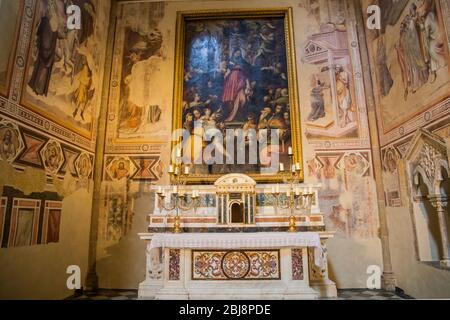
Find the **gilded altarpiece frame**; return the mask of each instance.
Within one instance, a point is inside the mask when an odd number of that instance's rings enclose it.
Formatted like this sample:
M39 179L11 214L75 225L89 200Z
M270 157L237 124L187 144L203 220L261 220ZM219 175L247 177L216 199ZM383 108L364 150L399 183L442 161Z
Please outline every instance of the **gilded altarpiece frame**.
M292 146L294 155L292 160L302 166L302 143L300 123L300 111L298 97L295 51L291 8L261 9L186 11L178 12L177 21L172 131L186 127L186 120L199 109L204 122L213 120L215 130L220 127L243 128L255 128L259 130L268 96L274 91L274 96L280 98L271 100L271 115L273 120L280 112L280 122L272 122L264 128L289 131L290 137L285 146L279 144L280 161L287 163L288 146ZM189 183L211 183L218 179L224 172L194 171L189 177ZM259 163L253 172L248 169L244 172L258 182L275 182L282 180L278 174L261 174ZM242 104L239 100L239 93L249 92L253 94L259 90L260 103L248 104L251 98L244 98ZM210 75L221 72L223 77L219 80ZM258 38L255 45L248 39L252 37ZM180 142L172 141L172 150ZM216 65L219 71L213 71L212 65ZM205 61L201 61L201 54L205 54ZM303 167L300 178L303 180ZM198 72L198 68L206 69Z

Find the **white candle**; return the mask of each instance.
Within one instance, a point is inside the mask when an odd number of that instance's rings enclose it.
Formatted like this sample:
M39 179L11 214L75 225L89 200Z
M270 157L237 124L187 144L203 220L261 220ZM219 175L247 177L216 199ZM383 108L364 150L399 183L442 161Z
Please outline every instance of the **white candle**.
M180 158L182 154L181 153L181 148L178 147L177 150L176 155L179 159Z
M184 171L185 175L189 175L189 168L187 165L184 169Z
M158 189L158 193L157 191L158 194L162 194L162 189L160 186Z
M296 163L296 170L299 171L300 171L300 163Z
M173 165L169 165L169 170L168 171L169 173L173 173L174 172L173 169Z
M173 193L176 194L177 194L177 186L173 186Z
M179 167L176 167L175 170L175 175L178 175L179 173Z
M276 186L276 193L279 193L280 192L280 188L278 184Z
M282 163L280 163L280 171L283 172L284 172L284 164Z
M300 195L300 191L299 188L295 188L295 193L298 197Z
M295 172L296 170L296 166L294 165L292 165L292 172Z
M272 187L272 194L275 194L276 193L276 189L273 185Z
M293 151L292 147L289 147L288 150L288 155L293 155Z

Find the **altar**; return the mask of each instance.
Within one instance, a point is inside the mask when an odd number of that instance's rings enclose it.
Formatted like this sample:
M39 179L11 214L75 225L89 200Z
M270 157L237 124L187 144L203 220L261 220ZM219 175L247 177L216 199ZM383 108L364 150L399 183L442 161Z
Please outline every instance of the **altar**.
M139 234L140 238L147 242L146 255L146 279L139 285L139 299L303 299L332 298L337 296L335 283L328 278L328 267L326 241L333 236L333 232L326 231L323 216L320 212L317 194L321 186L298 184L292 195L288 185L268 184L258 184L248 176L241 174L229 174L218 179L214 185L184 186L183 191L175 190L173 186L154 187L156 193L154 209L149 216L148 232ZM182 206L174 211L168 204L173 201L172 194L191 194L193 206ZM277 204L280 194L299 200L296 204L296 213Z

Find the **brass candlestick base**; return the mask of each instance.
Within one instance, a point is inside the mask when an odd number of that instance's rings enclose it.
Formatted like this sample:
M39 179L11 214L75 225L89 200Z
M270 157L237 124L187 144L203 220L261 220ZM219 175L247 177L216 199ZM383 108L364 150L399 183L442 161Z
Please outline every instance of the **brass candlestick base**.
M297 232L296 224L296 220L295 216L291 215L293 216L290 216L289 221L289 230L287 231L292 232Z
M174 222L174 233L181 233L182 231L181 227L180 218L179 216L176 216Z

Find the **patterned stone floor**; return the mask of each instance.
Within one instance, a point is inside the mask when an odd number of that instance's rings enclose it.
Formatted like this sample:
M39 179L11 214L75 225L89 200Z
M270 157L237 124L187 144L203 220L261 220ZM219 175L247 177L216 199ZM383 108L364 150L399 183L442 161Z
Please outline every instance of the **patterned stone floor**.
M400 292L395 293L378 290L355 289L347 289L343 290L338 290L338 300L395 300L414 299ZM102 289L95 293L85 293L81 295L73 296L66 299L70 300L137 300L137 290L112 290Z
M345 289L343 290L338 290L338 299L341 300L402 300L413 299L413 298L401 292L389 292L381 290L356 289Z

